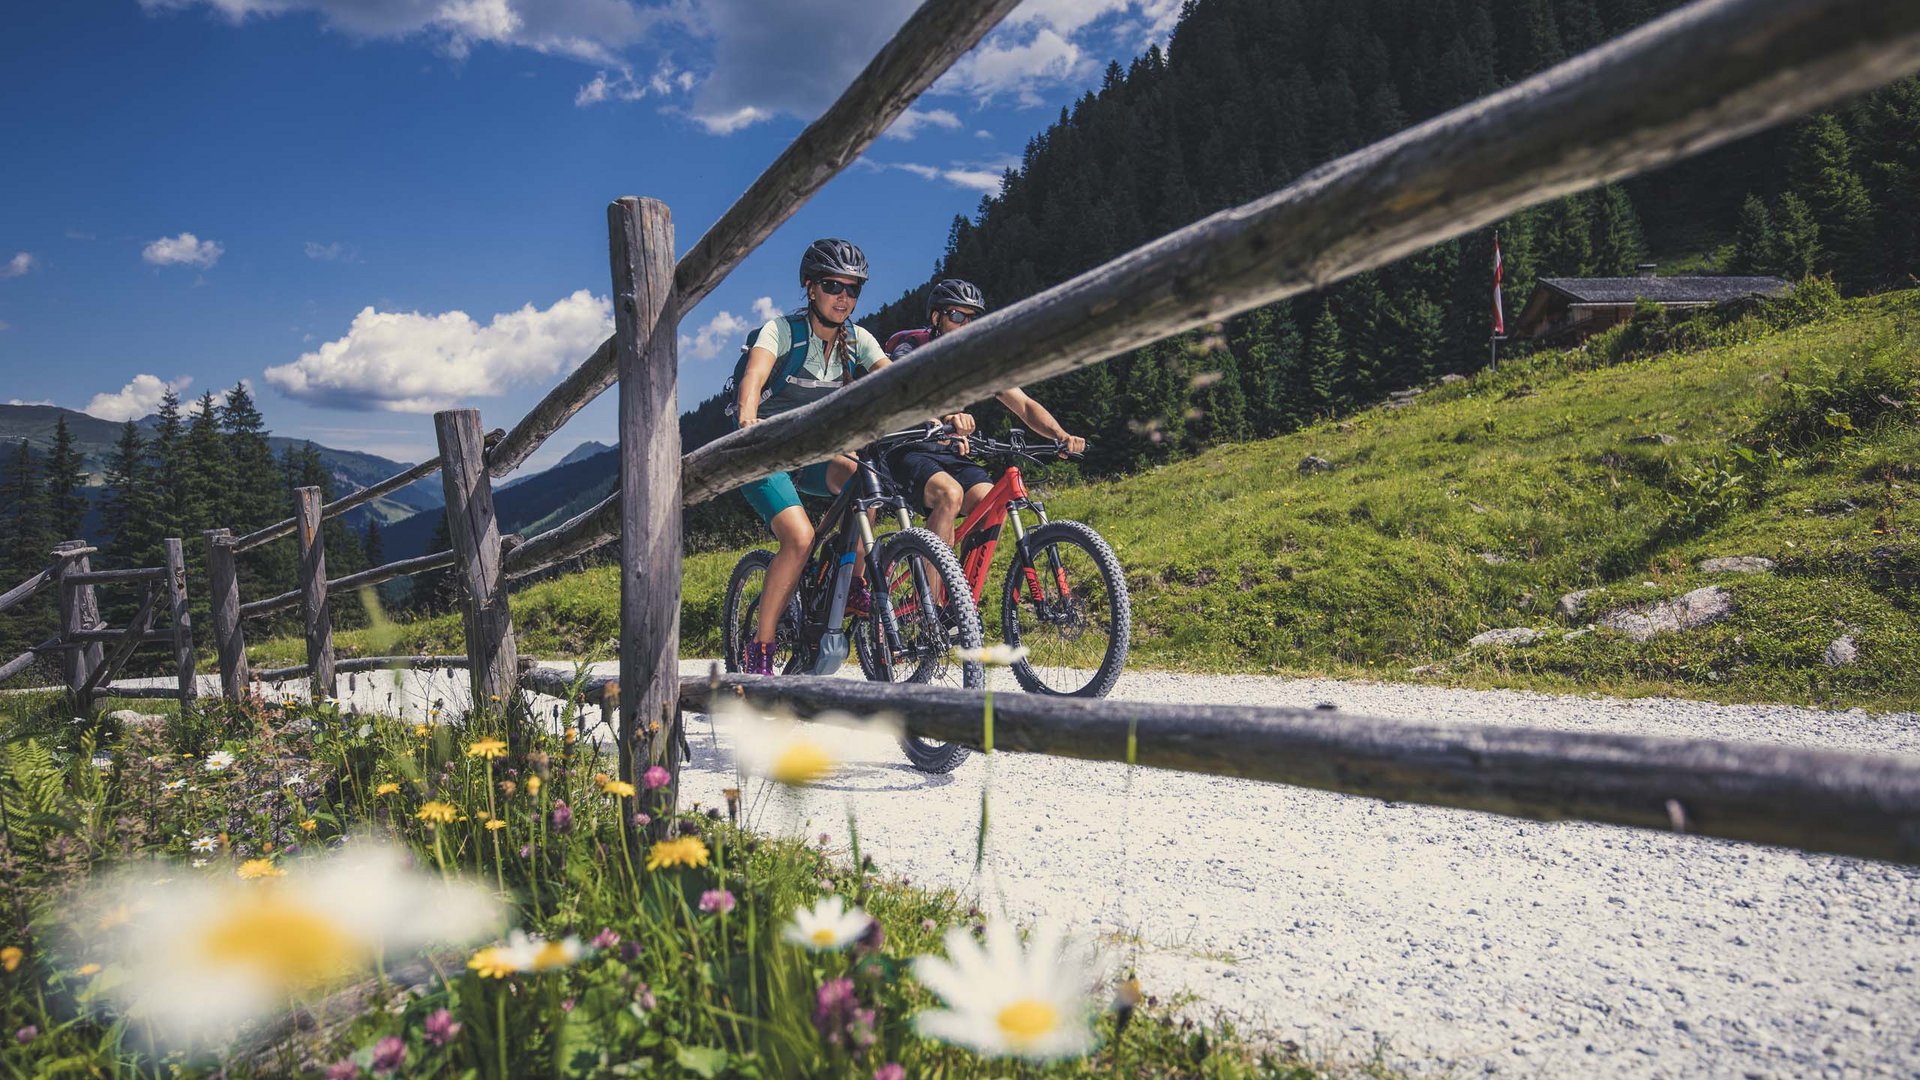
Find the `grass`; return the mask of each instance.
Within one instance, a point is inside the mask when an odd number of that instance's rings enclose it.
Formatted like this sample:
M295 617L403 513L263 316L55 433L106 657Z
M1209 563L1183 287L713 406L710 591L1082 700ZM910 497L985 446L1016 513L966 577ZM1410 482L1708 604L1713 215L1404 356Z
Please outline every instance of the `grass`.
M1920 697L1919 397L1920 293L1909 291L1844 302L1813 288L1802 301L1740 316L1673 325L1645 318L1575 349L1507 361L1499 371L1431 388L1408 408L1375 408L1273 440L1231 445L1136 476L1044 491L1053 516L1083 520L1105 535L1127 568L1134 601L1133 667L1423 681L1453 685L1907 709ZM530 587L512 598L523 654L601 659L615 654L618 575L609 567ZM1593 613L1708 586L1723 586L1736 603L1733 615L1706 628L1637 642L1607 630L1575 635ZM719 605L735 552L695 555L686 560L683 647L688 656L717 655ZM456 617L404 627L405 651L463 652ZM1480 631L1513 625L1546 631L1534 646L1467 650L1465 642ZM1720 555L1763 555L1779 565L1766 575L1703 574L1696 563ZM1857 663L1829 668L1822 654L1842 634L1859 643ZM1578 621L1554 613L1558 596L1597 588ZM297 639L267 643L261 654L297 663ZM1332 472L1300 473L1309 453L1333 463ZM997 624L997 578L989 591L987 623Z
M917 1034L912 1018L939 1001L914 975L913 958L942 953L944 931L993 921L958 898L885 878L857 855L764 836L716 811L684 814L669 823L680 865L621 826L649 797L608 788L602 751L563 718L563 734L540 734L483 714L429 727L296 704L163 712L150 724L72 723L57 696L0 695L0 821L6 841L0 899L0 1069L7 1075L302 1077L889 1076L1057 1076L1315 1077L1329 1075L1286 1047L1258 1047L1223 1026L1200 1028L1151 999L1121 1011L1094 997L1096 1049L1049 1063L990 1058ZM795 913L831 895L866 910L877 928L844 945L809 952L783 940ZM354 873L344 892L318 893L314 875L376 841L411 858ZM483 967L504 925L555 945L495 978ZM180 1031L238 1009L254 1018L234 1038L188 1043ZM504 918L475 933L442 884L501 905ZM440 945L373 953L360 946L424 921ZM142 1012L127 1003L159 992L161 1008ZM517 748L487 747L512 725ZM724 889L735 905L720 911L706 898ZM379 910L380 928L343 910ZM1349 1075L1388 1075L1375 1065Z

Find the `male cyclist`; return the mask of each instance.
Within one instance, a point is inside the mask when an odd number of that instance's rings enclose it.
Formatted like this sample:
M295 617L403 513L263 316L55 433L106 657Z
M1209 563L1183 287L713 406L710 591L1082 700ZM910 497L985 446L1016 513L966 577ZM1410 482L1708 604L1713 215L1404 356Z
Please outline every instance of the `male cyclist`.
M886 464L901 488L920 501L928 527L950 546L954 543L957 518L973 510L991 491L991 476L982 466L936 442L910 443L890 453ZM984 314L988 307L980 290L971 282L952 278L937 281L928 296L929 327L898 332L886 342L889 359L898 361L923 344L957 330ZM1069 434L1045 407L1018 387L999 392L995 397L1031 430L1046 438L1065 441L1069 453L1082 453L1086 439ZM958 435L967 436L977 427L971 414L959 413L945 419Z
M847 240L828 238L811 243L801 259L800 279L807 296L806 308L769 320L750 338L733 409L742 428L824 398L838 388L888 362L876 339L849 319L868 276L868 262L861 249ZM851 457L841 456L788 473L776 473L744 485L741 492L778 541L778 549L767 572L754 639L745 647L744 671L771 675L777 624L798 582L815 533L799 493L824 496L838 492L858 467ZM804 362L783 378L774 379L776 364L790 357L798 360L800 334L806 334ZM848 606L863 610L867 599L864 580L856 580Z

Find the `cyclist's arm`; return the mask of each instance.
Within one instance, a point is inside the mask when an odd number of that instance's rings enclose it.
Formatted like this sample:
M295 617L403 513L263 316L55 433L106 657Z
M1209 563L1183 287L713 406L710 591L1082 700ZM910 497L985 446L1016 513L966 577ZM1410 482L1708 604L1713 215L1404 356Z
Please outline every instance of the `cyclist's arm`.
M749 353L747 365L739 380L737 409L739 426L745 427L758 421L757 413L764 387L774 368L775 357L772 352L756 345Z
M1019 418L1030 430L1048 439L1072 442L1074 439L1044 406L1019 388L1013 388L996 394L997 399Z

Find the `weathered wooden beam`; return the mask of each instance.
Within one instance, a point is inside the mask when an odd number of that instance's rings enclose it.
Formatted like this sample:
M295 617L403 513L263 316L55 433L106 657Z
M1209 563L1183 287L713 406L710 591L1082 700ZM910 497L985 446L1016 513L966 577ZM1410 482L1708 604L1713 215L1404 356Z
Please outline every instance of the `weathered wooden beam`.
M334 653L326 574L321 493L318 487L307 486L296 489L297 536L299 540L303 626L312 696L316 698L335 697L337 683L334 674Z
M22 602L54 579L54 568L49 566L0 595L0 612L3 612Z
M83 585L97 585L163 581L166 575L165 567L144 567L130 569L91 571L66 575L62 579L63 587L74 588Z
M142 602L104 662L92 673L80 693L80 698L90 700L96 688L111 681L113 673L121 667L139 645L143 643L152 624L154 611L159 601L160 591L149 587Z
M71 589L63 587L58 589L61 618L61 644L79 646L67 650L62 658L68 688L77 698L93 672L103 661L103 647L80 637L80 632L98 625L101 617L92 585L83 584ZM89 555L97 550L81 541L67 541L54 548L57 577L63 579L68 574L83 574L91 571ZM83 697L77 703L82 710L89 704Z
M925 0L827 111L807 127L680 260L675 272L675 313L688 312L835 176L860 156L925 90L1013 10L1019 0ZM489 468L496 478L514 470L566 421L613 383L617 364L611 338L521 420L489 457Z
M486 462L479 413L473 409L439 411L434 418L441 459L446 521L463 589L463 622L471 666L471 684L476 707L505 709L515 690L517 654L503 568L500 535ZM517 744L518 736L510 729L508 738Z
M396 578L452 566L458 562L456 551L448 550L403 560L398 560L336 579L329 583L330 592L341 593L367 586L376 585Z
M254 682L280 682L307 677L311 670L309 665L302 664L287 667L259 670L254 671Z
M8 661L4 664L0 664L0 683L30 668L42 653L58 650L60 640L56 637L47 640Z
M679 765L678 658L682 560L680 485L681 451L677 418L677 314L673 306L674 228L667 205L657 200L625 197L608 207L616 351L618 356L622 518L620 676L619 756L623 776L644 792L641 775L653 766L665 766L671 780L646 796L645 810L664 828L675 806Z
M124 686L106 685L96 692L98 697L143 699L178 699L180 694L176 686Z
M303 589L295 589L269 598L243 603L239 609L242 619L254 618L278 612L297 605L304 595Z
M97 626L71 632L68 636L68 644L111 645L121 642L126 634L126 627L117 628ZM174 639L171 627L151 630L142 633L139 644L172 644Z
M171 616L171 631L179 698L184 709L190 706L197 696L196 662L194 654L183 542L181 538L164 538L163 543L163 563L166 573L163 586Z
M618 685L617 675L589 675L582 681L574 673L546 668L532 668L521 672L521 682L524 687L538 693L563 699L575 696L582 701L597 704L601 702L607 685Z
M204 532L208 548L207 564L212 618L223 699L235 705L242 701L251 677L244 639L242 607L240 602L235 557L235 541L230 529L220 528Z
M406 486L435 472L440 466L440 460L436 458L412 466L400 473L325 504L321 510L322 519L331 519L353 508ZM235 539L235 553L243 553L280 537L290 535L295 531L298 517L291 517Z
M994 749L1111 762L1126 760L1131 735L1142 766L1295 785L1380 799L1438 805L1544 820L1574 819L1710 836L1904 863L1920 863L1920 757L1828 751L1754 743L1379 719L1315 710L1100 700L1002 693L994 698ZM830 709L901 716L909 734L979 747L984 692L809 677L722 676L713 690L707 677L681 680L682 707L707 711L714 695L742 694L749 703L810 716Z

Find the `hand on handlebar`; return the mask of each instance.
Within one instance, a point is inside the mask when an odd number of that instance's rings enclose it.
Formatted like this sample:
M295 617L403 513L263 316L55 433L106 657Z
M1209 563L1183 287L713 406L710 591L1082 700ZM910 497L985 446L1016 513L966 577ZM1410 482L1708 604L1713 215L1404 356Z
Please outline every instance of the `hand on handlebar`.
M1084 437L1069 434L1062 440L1064 445L1058 456L1064 458L1083 455L1085 451L1087 442Z
M941 418L943 423L949 427L954 435L965 437L975 431L977 426L975 419L967 412L957 412Z

